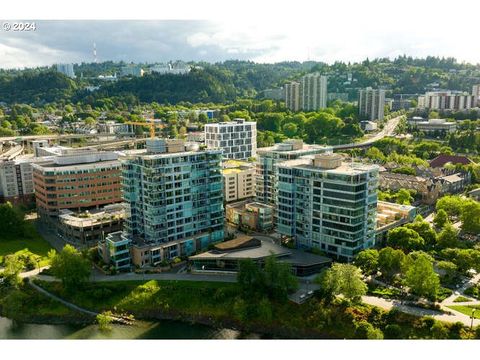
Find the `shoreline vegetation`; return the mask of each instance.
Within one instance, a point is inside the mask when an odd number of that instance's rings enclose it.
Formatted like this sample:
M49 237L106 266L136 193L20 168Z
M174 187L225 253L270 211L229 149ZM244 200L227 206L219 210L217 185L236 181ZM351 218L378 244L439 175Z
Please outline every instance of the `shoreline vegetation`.
M349 302L338 298L328 304L317 296L300 305L289 302L260 299L246 300L242 298L239 285L231 283L206 283L167 281L142 281L91 283L73 291L66 291L60 282L48 282L35 280L36 284L63 299L90 310L99 312L108 311L132 314L138 320L152 321L171 320L210 326L214 328L227 328L245 332L253 332L263 336L289 339L383 339L472 339L479 335L460 324L446 324L427 317L417 317L402 313L396 310L385 311L369 305ZM81 314L37 292L25 283L18 288L0 292L0 315L17 321L42 324L65 324L90 325L95 323L95 318Z

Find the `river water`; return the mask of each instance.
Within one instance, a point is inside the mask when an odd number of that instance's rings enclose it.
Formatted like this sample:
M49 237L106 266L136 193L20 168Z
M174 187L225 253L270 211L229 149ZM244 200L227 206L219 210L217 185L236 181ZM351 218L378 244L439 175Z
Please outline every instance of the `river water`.
M239 331L228 329L217 329L202 325L197 325L176 321L161 321L157 322L135 321L134 325L111 325L111 330L103 331L99 330L97 325L89 325L85 326L77 325L46 325L21 323L4 317L0 317L0 339L256 339L261 338L255 334L246 334Z

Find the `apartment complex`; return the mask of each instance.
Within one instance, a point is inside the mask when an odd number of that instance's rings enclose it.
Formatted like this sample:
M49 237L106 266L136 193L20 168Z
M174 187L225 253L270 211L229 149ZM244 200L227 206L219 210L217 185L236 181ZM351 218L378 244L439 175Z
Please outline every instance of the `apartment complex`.
M275 179L277 164L283 161L297 159L302 156L316 154L333 152L332 147L319 145L312 145L304 144L302 140L294 139L290 139L270 147L259 148L257 152L256 187L256 200L269 205L275 205Z
M476 85L473 85L472 90L472 94L474 97L476 102L476 106L480 106L480 84Z
M477 100L474 95L465 92L453 91L438 91L436 92L428 92L424 95L418 97L418 108L423 108L433 110L466 110L477 107Z
M0 200L4 201L8 201L12 203L22 203L27 204L35 201L34 192L33 174L32 163L36 161L40 161L40 159L32 158L22 158L13 160L5 161L0 162Z
M59 72L70 78L74 78L76 77L74 71L73 64L69 63L70 64L57 64L56 66L57 72Z
M209 149L223 149L223 158L243 160L256 156L256 139L257 133L256 126L256 122L248 122L243 119L237 118L230 122L212 123L205 125L205 140L206 144Z
M225 160L222 165L223 169L222 172L224 183L224 198L226 202L236 201L254 197L255 195L255 175L256 171L255 164L250 162L235 160Z
M300 83L298 82L292 81L294 82L287 83L285 86L285 99L286 107L289 109L293 111L298 111L301 109L300 98Z
M327 77L314 72L313 74L307 74L301 78L300 82L293 81L285 85L285 100L287 108L293 111L297 111L301 110L308 111L314 111L327 107Z
M301 109L305 111L313 111L325 108L327 107L327 77L314 72L313 74L308 74L302 77L300 83L300 91L299 95L301 100Z
M131 252L133 263L139 266L150 266L180 256L189 255L198 250L207 247L210 243L222 240L224 236L224 221L221 165L222 153L220 149L198 150L198 146L186 145L180 140L148 139L147 144L147 153L133 156L122 160L123 196L127 204L127 213L123 233L113 233L105 240L124 245L125 241L132 246Z
M128 65L121 68L121 76L126 76L141 77L144 75L144 71L140 66L136 65Z
M373 89L369 86L368 88L359 90L358 106L359 110L359 114L361 118L371 120L384 120L385 94L385 90L381 89Z
M112 152L99 152L86 149L63 149L59 155L32 164L35 194L39 216L44 217L50 216L57 217L62 209L68 209L78 211L96 208L121 201L121 186L120 182L121 166L116 153Z
M342 260L351 261L356 254L362 250L374 246L375 242L375 231L377 200L378 174L378 166L349 163L342 162L342 156L338 154L318 154L302 157L298 159L286 161L279 164L276 178L277 184L277 231L285 237L293 239L298 248L317 248L338 259Z

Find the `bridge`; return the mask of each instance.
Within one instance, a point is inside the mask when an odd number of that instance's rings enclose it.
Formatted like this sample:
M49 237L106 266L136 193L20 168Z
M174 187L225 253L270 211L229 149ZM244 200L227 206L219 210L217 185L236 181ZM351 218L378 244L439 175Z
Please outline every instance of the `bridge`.
M343 144L339 145L334 145L333 148L334 151L339 150L344 150L358 148L364 148L369 147L375 142L385 137L390 136L394 134L396 128L401 120L405 115L400 115L390 120L386 123L384 128L378 133L372 137L363 141L356 143Z

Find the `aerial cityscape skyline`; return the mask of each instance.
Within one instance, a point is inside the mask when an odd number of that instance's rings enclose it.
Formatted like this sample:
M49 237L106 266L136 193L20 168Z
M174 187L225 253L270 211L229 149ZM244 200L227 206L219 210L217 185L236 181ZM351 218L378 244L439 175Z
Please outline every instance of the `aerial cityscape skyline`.
M476 39L480 2L349 0L276 2L208 0L159 3L86 0L69 8L59 0L45 0L56 3L52 11L42 0L13 14L8 3L0 21L0 337L3 353L19 355L30 346L4 346L3 339L152 339L164 341L129 342L129 351L122 351L120 342L105 342L94 353L135 358L141 353L215 358L216 345L201 349L205 342L188 343L190 339L268 339L282 359L306 354L341 355L349 350L357 358L372 360L393 353L405 358L406 351L396 352L392 342L371 342L359 352L357 340L414 340L438 360L439 345L426 340L456 339L463 349L446 351L441 355L464 354L480 335L480 53ZM280 352L281 339L313 340L318 348ZM235 342L225 342L221 354L278 354L245 346L237 352ZM65 356L55 343L55 352L42 350L34 355ZM79 351L65 350L65 354L88 357L86 346ZM332 339L343 339L346 346L329 348ZM57 15L70 9L76 17ZM172 347L168 339L184 340ZM415 346L408 352L420 354Z

